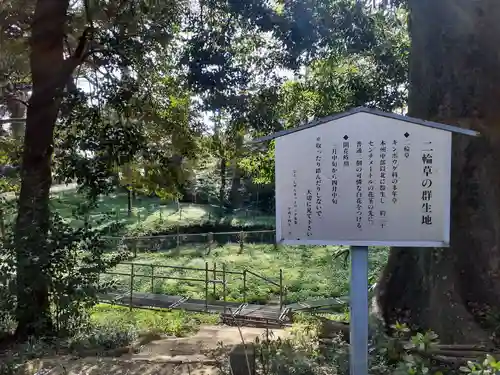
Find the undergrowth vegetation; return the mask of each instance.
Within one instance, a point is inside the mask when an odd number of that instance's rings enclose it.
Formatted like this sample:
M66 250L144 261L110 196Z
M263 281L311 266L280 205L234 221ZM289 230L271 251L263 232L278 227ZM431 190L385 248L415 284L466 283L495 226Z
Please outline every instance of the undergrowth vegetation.
M139 333L161 334L179 337L183 337L196 332L202 324L217 324L218 320L218 316L213 314L191 313L180 310L150 310L130 309L125 307L100 304L92 309L91 319L93 327L109 327L116 328L123 331L135 331Z
M127 193L118 191L112 194L99 196L96 207L89 211L88 220L93 225L103 222L115 221L121 228L119 234L133 236L140 236L178 233L180 227L180 233L200 233L229 231L244 228L269 229L274 228L274 217L263 215L257 211L242 210L229 213L220 211L219 207L207 204L179 203L172 201L164 201L156 197L140 196L134 199L130 215L128 211ZM74 209L87 200L84 195L73 191L54 194L51 200L53 210L72 222L72 225L82 225L83 221L74 218Z
M300 314L291 328L288 338L275 338L272 330L268 330L252 343L253 348L255 373L261 375L350 375L349 343L340 335L330 332L329 338L325 340L321 320L314 316ZM439 345L439 338L433 331L411 334L407 326L398 324L393 327L394 335L389 337L378 320L371 320L368 354L369 375L457 375L461 374L486 375L499 374L500 364L491 354L485 354L477 360L457 359L453 361L441 358L436 359L436 352ZM232 373L224 359L224 345L220 342L220 347L213 355L220 360L220 373L225 375Z
M84 329L78 331L67 337L56 340L42 339L31 339L24 343L14 345L0 353L0 375L9 375L17 373L26 361L36 358L41 358L49 356L70 354L80 356L118 356L129 352L130 345L137 342L144 343L166 336L184 337L196 333L202 324L217 324L218 317L214 315L187 312L179 310L140 310L102 304L98 304L89 311L90 317L89 325Z
M334 257L337 247L319 247L299 246L295 247L260 244L245 244L242 249L237 243L220 245L208 252L206 244L188 245L167 251L139 253L134 261L134 275L143 275L134 277L134 291L193 297L193 298L205 299L205 267L207 261L210 271L210 279L214 279L213 270L215 264L217 280L221 280L223 264L228 271L243 272L246 268L274 282L274 284L251 274L247 274L245 288L242 274L226 274L227 287L226 299L232 301L242 301L245 294L247 302L258 303L265 303L278 298L280 291L279 285L280 269L283 273L283 283L286 293L286 302L295 302L318 298L341 296L348 294L349 280L349 268L343 257ZM121 292L130 289L130 278L131 264L120 264L112 271L124 275L102 275L102 279L114 284ZM374 248L370 253L370 278L374 282L385 263L388 253L386 248ZM211 284L209 288L211 297L220 301L223 297L223 288L218 284L214 289ZM200 281L191 281L167 279L169 277L196 279ZM175 269L168 266L175 266L196 269ZM152 272L151 264L157 265Z

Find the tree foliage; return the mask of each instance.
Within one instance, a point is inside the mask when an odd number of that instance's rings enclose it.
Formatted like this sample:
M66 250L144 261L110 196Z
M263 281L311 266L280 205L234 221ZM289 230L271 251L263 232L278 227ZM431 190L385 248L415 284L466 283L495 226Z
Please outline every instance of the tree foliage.
M61 249L85 242L91 230L72 232L49 212L49 191L53 177L66 182L76 180L89 197L88 206L96 204L98 195L109 193L119 184L140 193L153 194L166 198L176 196L188 190L210 192L223 205L239 206L241 192L252 175L257 182L270 182L273 178L272 143L264 154L246 146L249 139L359 105L373 106L388 110L405 107L408 39L404 27L406 14L403 9L389 8L376 9L351 0L267 2L259 0L249 1L150 2L138 1L65 1L32 0L20 7L17 1L2 2L1 47L9 52L0 58L0 71L7 72L8 78L0 82L2 98L19 99L21 91L27 94L27 118L21 157L18 146L0 143L1 161L21 161L21 185L17 220L10 255L17 272L16 289L18 332L21 336L46 334L55 330L52 306L55 287L77 297L84 284L93 282L92 277L82 280L60 277L62 270L78 270L85 265L70 252L62 257ZM92 260L101 269L112 263L99 263L97 252ZM27 53L15 53L29 42Z

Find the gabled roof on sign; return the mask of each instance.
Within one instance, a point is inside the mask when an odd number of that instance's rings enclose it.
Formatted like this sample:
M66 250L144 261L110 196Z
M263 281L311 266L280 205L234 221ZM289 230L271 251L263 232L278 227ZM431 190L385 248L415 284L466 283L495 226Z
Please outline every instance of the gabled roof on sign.
M366 113L406 122L437 129L471 136L478 136L481 134L476 131L459 127L415 118L398 114L365 107L357 107L348 111L319 119L297 127L288 129L260 138L255 139L250 143L259 143L275 139L281 137L303 130L307 129L332 121L336 120L359 113Z

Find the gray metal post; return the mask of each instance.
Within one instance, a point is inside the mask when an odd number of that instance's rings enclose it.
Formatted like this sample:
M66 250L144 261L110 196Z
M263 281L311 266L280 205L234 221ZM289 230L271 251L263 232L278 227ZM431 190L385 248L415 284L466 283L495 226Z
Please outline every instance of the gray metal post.
M368 246L353 246L350 248L351 258L350 287L350 338L351 348L350 359L351 375L368 375L368 284Z

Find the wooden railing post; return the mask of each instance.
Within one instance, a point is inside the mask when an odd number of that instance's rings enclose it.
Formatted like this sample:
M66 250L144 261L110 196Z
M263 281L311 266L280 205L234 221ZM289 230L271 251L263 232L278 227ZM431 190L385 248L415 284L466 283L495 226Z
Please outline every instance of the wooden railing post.
M0 230L2 238L5 238L6 233L5 229L5 225L4 210L2 209L0 209Z
M213 233L211 232L209 232L207 238L208 236L208 247L209 253L210 253L212 249L213 239Z
M137 256L137 243L138 239L136 237L133 242L133 258L135 259Z
M282 309L284 301L283 294L283 272L281 268L280 271L280 275L279 279L280 289L280 312Z
M205 265L205 310L207 313L208 309L208 297L209 279L209 273L208 262L206 262Z
M240 231L239 238L239 245L240 249L239 250L239 254L242 254L244 249L244 232L242 231Z
M154 291L154 266L155 265L151 264L151 292L153 295Z
M216 263L214 263L213 268L213 295L215 299L216 291L216 282L215 282L217 279L216 267Z
M225 314L226 310L226 292L227 294L226 285L226 265L227 264L223 263L222 273L223 291L224 312Z
M246 303L246 294L247 290L246 289L246 285L247 271L245 268L243 271L243 303Z
M177 224L177 249L179 249L180 245L180 231L179 224Z
M129 304L129 308L131 312L132 310L133 292L134 274L134 265L132 262L131 266L131 270L130 285L130 289Z

